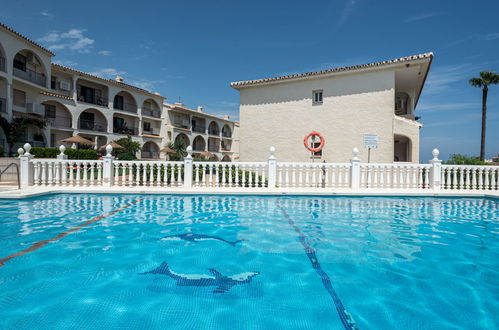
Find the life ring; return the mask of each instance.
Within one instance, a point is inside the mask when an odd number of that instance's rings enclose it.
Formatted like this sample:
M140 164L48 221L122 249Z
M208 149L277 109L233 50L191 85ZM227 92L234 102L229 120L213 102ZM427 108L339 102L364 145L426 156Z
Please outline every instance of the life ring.
M317 152L321 151L324 146L325 142L325 141L324 137L320 135L320 133L314 131L307 134L304 138L304 145L306 149L312 152ZM309 137L311 137L312 136L316 136L320 138L320 144L319 146L314 148L309 146L308 141Z

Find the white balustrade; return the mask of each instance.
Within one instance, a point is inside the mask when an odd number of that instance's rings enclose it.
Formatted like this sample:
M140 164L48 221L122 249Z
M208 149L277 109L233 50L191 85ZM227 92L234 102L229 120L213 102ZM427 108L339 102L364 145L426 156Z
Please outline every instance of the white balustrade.
M385 189L389 188L400 189L430 189L430 170L433 165L427 164L360 164L361 178L360 188L372 188Z
M346 188L350 186L350 173L351 163L281 163L277 162L277 174L276 187L281 188Z
M442 165L441 180L443 189L454 190L499 190L499 166L482 166L460 165Z
M114 171L114 185L125 186L130 186L168 187L166 186L174 187L183 186L184 170L184 162L180 161L113 161Z
M33 184L36 186L98 186L102 185L103 174L102 176L103 161L99 160L70 160L48 159L34 159L30 161L33 165Z
M266 162L257 163L249 162L193 162L193 186L198 187L245 187L250 188L267 187L268 181L268 167Z

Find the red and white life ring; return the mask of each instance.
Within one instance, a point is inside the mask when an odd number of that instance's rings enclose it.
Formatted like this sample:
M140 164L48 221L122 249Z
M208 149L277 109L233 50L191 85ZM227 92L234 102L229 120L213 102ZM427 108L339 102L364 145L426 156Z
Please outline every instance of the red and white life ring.
M306 149L312 152L317 152L321 151L324 146L325 142L325 141L324 137L320 135L320 133L314 131L309 133L304 137L304 145ZM309 145L308 141L311 136L316 136L320 138L320 142L319 146L314 148Z

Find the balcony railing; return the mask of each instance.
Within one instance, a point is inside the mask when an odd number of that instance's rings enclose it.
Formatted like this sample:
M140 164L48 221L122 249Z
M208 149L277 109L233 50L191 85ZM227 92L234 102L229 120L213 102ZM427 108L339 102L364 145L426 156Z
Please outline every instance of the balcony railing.
M0 71L2 71L6 72L6 61L5 57L1 56L0 57Z
M141 158L155 159L159 158L159 152L149 151L142 151L141 154Z
M159 128L151 128L149 129L143 129L143 133L146 134L155 135L159 136Z
M77 99L78 97L78 102L81 102L93 104L105 107L108 107L108 99L104 97L86 97L80 94L78 94Z
M209 134L212 135L219 136L220 134L220 132L216 130L209 130Z
M161 114L160 110L156 109L149 108L145 107L143 107L142 110L142 115L158 118L162 117L161 116Z
M7 112L6 105L7 107L7 100L4 98L0 98L0 112L5 113Z
M232 137L230 132L223 132L222 130L222 137L229 138L231 138Z
M132 113L137 113L137 105L132 103L124 103L121 105L113 104L113 108L117 110L119 110Z
M46 87L46 78L45 74L41 73L38 73L32 70L28 69L26 69L26 71L21 70L17 68L13 68L13 75L23 79L34 83L43 87Z
M72 128L72 118L70 117L65 117L60 116L53 118L49 117L45 117L45 121L46 120L50 123L52 127L68 128Z
M136 127L114 127L113 129L113 133L117 134L132 135L138 135L138 128Z
M182 122L174 121L173 124L174 126L183 128L188 129L189 129L189 125L188 122Z
M208 147L208 151L213 152L219 152L220 149L219 146L217 146L209 145Z
M91 130L95 131L104 132L106 131L106 129L105 125L98 123L94 122L96 121L86 120L80 120L79 124L79 128L85 130Z
M205 133L206 131L206 127L204 126L193 126L192 130L195 132L201 133Z

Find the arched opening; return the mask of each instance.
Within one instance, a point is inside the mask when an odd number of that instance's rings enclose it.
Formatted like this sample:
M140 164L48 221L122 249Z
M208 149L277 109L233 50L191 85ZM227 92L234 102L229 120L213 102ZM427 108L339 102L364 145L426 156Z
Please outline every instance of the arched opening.
M410 113L409 106L409 95L405 92L397 92L395 95L395 114L398 115L406 115Z
M142 109L142 115L158 118L162 117L161 116L161 111L159 106L155 100L151 99L148 99L143 102Z
M8 83L6 79L2 77L0 77L0 112L2 113L6 113L7 111L7 103L8 87Z
M58 102L54 101L46 101L42 103L44 110L44 117L50 124L52 128L72 128L72 116L70 111L62 104Z
M220 134L220 129L218 124L214 121L212 121L209 126L208 129L208 134L213 135L219 136Z
M78 122L78 128L83 130L87 130L103 132L107 132L107 121L105 117L99 110L93 109L87 109L80 114Z
M137 104L134 98L130 93L125 91L120 92L114 96L113 104L113 108L117 110L120 110L133 113L137 113Z
M76 84L77 94L77 98L78 102L81 102L93 104L104 107L108 107L108 87L97 83L79 78Z
M225 137L229 138L232 137L232 131L229 125L225 124L222 129L222 136Z
M47 77L46 70L40 58L33 52L29 50L25 49L20 51L14 56L13 63L13 75L20 78L31 82L40 86L47 87Z
M2 44L0 42L0 71L6 72L6 55Z
M190 141L188 136L182 132L175 137L175 141L174 142L175 144L179 143L183 143L185 147L186 147L190 145Z
M230 156L226 155L222 158L222 162L231 162L231 160Z
M113 115L113 133L119 134L130 135L138 135L139 129L139 122L138 118L134 116L130 116L117 113Z
M160 148L159 147L156 143L152 141L147 141L142 147L141 158L144 159L158 159L160 154L159 152Z
M412 142L408 137L400 135L395 135L394 138L394 162L411 162L412 160Z
M193 115L191 123L192 125L192 129L194 132L206 134L206 119L194 116Z
M196 136L193 141L193 146L192 146L194 151L201 151L201 152L205 151L206 147L206 143L203 137L201 136Z
M212 160L217 162L221 160L220 159L217 155L213 155Z

